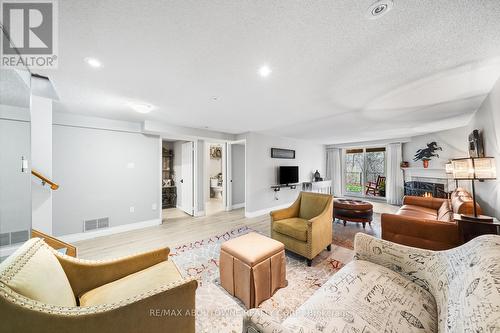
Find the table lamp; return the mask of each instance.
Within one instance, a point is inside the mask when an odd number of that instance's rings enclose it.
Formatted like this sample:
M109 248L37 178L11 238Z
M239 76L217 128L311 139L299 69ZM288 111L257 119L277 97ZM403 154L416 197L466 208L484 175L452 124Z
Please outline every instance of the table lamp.
M475 187L475 181L493 180L496 179L496 168L495 159L492 157L486 157L478 158L472 157L474 158L465 158L452 160L453 179L458 180L471 180L473 200L473 216L463 214L461 215L462 219L487 222L488 221L493 221L492 217L480 215L477 214Z

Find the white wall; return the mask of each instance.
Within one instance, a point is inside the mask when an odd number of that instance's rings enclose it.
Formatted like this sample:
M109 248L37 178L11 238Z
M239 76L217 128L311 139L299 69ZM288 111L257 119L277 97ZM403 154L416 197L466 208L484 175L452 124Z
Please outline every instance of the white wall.
M31 136L32 168L40 173L49 179L53 179L52 174L53 169L52 142L53 138L52 129L52 123L53 119L52 112L52 99L36 96L31 96ZM50 235L53 233L53 193L49 186L42 186L39 180L34 177L32 179L32 228Z
M480 130L483 137L486 156L496 157L497 180L481 182L476 182L476 191L479 202L484 211L484 214L500 218L500 80L499 80L474 116L468 127L468 133L475 129Z
M161 207L160 188L160 138L136 133L98 129L55 125L53 129L53 177L61 186L53 195L53 233L58 236L83 232L83 220L109 217L111 227L158 219ZM134 207L134 212L130 212L130 207Z
M299 182L310 181L312 178L312 174L317 168L323 176L325 173L325 159L326 151L324 145L303 141L251 132L241 137L246 139L246 211L249 216L267 213L272 208L288 204L295 200L301 188L293 190L284 187L279 193L279 199L275 200L273 190L269 187L277 183L277 167L287 165L292 166L296 165L299 166ZM296 159L275 159L271 158L271 148L279 148L292 149L296 150Z
M231 144L231 166L232 180L231 187L232 205L240 205L245 203L245 144Z
M403 143L403 160L410 162L410 167L423 167L423 161L418 161L414 162L413 159L415 154L418 149L426 148L428 143L435 141L444 150L435 152L439 155L439 158L433 157L429 163L429 168L444 169L449 160L455 158L468 157L467 130L466 126L458 128L420 136L412 137L409 142Z

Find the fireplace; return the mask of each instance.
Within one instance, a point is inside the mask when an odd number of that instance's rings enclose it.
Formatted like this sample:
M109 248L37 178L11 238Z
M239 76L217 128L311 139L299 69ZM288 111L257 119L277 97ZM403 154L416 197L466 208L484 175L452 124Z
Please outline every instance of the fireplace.
M415 196L431 196L437 198L447 198L447 194L445 190L445 186L444 184L428 182L420 181L408 181L404 183L404 195Z

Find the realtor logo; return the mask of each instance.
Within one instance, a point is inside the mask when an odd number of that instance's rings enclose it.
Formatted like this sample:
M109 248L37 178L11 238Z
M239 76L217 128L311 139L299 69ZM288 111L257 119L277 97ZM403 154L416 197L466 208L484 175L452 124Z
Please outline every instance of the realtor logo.
M36 1L6 0L1 1L2 36L2 44L1 65L7 67L52 68L57 67L57 4L55 0Z

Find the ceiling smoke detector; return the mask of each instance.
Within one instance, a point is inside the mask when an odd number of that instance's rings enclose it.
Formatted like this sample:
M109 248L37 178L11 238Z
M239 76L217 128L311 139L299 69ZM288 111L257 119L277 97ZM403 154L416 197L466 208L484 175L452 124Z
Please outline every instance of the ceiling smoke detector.
M377 19L381 17L391 10L394 6L394 4L392 0L381 0L376 2L369 7L367 11L366 16L368 19Z

